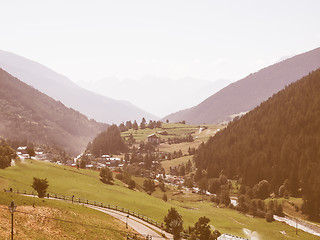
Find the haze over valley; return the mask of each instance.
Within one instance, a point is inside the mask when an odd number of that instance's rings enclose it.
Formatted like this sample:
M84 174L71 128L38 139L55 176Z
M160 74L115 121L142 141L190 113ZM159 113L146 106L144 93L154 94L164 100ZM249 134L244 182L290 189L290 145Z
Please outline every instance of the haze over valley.
M319 240L320 233L320 2L316 0L304 1L287 0L279 1L225 1L205 0L200 2L184 0L139 1L77 0L63 1L16 0L2 2L0 12L0 186L0 239L63 239L74 240L93 239L124 240Z

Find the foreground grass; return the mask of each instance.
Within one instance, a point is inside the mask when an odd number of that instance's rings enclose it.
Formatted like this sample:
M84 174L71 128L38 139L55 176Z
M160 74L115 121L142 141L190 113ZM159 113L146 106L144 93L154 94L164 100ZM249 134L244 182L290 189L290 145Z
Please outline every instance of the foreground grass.
M175 207L183 217L185 227L192 225L202 216L206 216L211 220L210 224L221 232L233 234L249 238L244 232L257 232L261 239L306 239L310 240L319 239L312 235L299 231L299 235L295 235L295 229L279 222L268 223L263 219L255 218L241 214L234 210L213 207L211 203L198 201L189 201L187 197L181 196L181 201L171 200L167 202L139 191L126 188L121 182L115 181L114 185L103 184L99 179L99 172L88 170L79 170L69 167L34 161L28 161L15 166L0 170L0 186L11 187L21 189L32 190L31 186L33 177L47 178L50 185L48 191L54 193L69 195L116 205L131 209L155 220L162 222L169 208ZM279 231L284 231L287 235L282 235Z
M12 199L17 207L14 216L14 239L39 239L43 240L48 239L112 239L119 240L124 238L128 232L125 227L125 224L114 218L106 214L81 206L59 201L26 197L15 194L0 192L0 217L1 225L0 232L0 239L10 239L11 222L10 221L11 217L7 207Z

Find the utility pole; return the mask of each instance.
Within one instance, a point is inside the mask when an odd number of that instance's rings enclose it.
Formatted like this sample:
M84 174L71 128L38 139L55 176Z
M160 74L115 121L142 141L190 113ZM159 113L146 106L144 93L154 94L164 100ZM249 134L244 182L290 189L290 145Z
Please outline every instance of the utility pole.
M128 230L128 223L129 213L126 218L126 227Z
M11 203L8 207L11 214L11 240L13 240L13 217L16 207L17 206L15 206L13 201L11 201Z

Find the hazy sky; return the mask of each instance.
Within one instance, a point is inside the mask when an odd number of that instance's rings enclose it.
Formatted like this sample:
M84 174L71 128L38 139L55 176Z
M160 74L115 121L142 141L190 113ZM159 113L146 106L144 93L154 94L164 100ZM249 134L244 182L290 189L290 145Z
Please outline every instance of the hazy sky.
M0 0L0 48L23 56L41 63L66 76L75 81L93 81L112 76L122 79L127 78L138 79L146 75L151 75L176 79L186 77L192 77L210 80L223 79L237 80L286 56L290 56L320 47L320 1L269 0L265 1L224 0L218 1L209 1L168 0L154 1L116 0L112 1L102 0L58 0L50 1L20 0Z

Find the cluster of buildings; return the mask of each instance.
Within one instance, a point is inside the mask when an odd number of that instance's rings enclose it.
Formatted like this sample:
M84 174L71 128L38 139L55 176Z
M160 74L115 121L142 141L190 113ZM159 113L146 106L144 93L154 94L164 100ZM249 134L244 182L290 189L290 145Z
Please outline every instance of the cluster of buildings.
M28 150L27 146L21 146L17 148L16 153L19 158L23 161L24 159L28 158L45 161L51 161L53 159L53 155L49 153L46 153L41 149L40 148L34 151L34 156L30 156L29 152L28 154Z
M85 168L90 169L100 169L106 167L110 168L111 169L118 168L122 168L124 164L124 160L117 157L112 157L108 155L103 155L99 158L95 158L91 153L85 153L85 159L87 159L87 163L85 166ZM80 154L80 155L76 157L71 165L72 166L77 166L81 160L81 159L83 156L83 154Z

